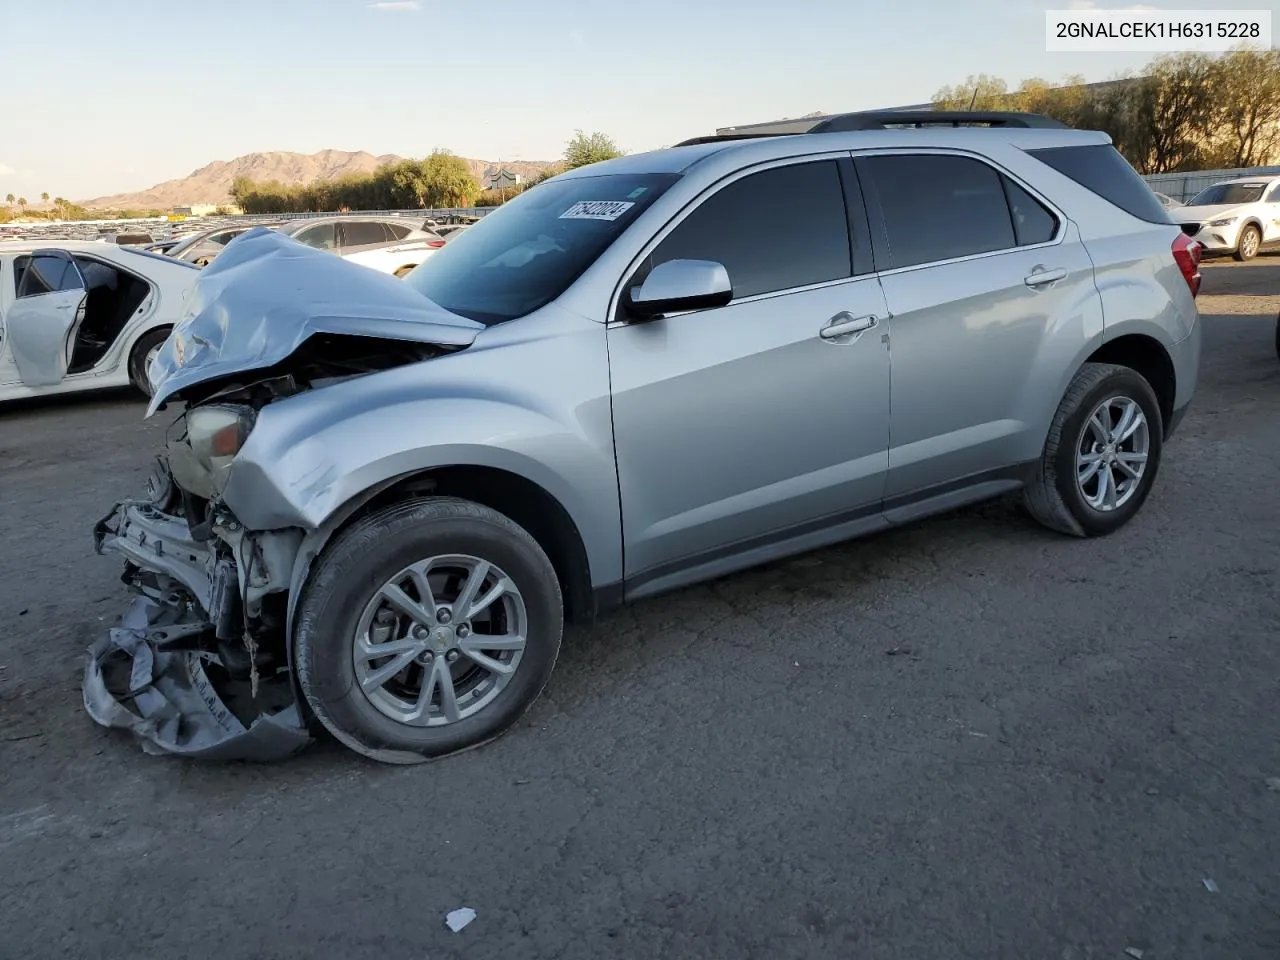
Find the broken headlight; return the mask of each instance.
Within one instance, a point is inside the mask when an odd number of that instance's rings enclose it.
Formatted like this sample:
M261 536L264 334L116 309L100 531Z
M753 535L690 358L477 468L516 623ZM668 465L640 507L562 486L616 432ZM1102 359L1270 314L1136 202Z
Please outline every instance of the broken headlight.
M185 435L180 442L170 444L170 465L175 479L181 487L200 497L212 499L220 495L225 486L232 463L253 428L255 412L251 407L226 404L212 404L189 410L185 416Z

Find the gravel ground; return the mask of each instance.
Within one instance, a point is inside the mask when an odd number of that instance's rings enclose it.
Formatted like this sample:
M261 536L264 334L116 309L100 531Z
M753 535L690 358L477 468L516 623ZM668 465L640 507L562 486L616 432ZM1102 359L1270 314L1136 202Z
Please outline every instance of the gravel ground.
M0 417L0 895L0 957L504 958L814 957L1073 960L1094 957L1274 959L1280 955L1280 600L1280 507L1275 472L1280 441L1280 364L1271 339L1280 302L1280 256L1243 264L1206 267L1201 388L1142 515L1111 539L1083 542L1047 534L1004 500L643 603L571 637L547 692L517 730L487 748L423 768L380 768L325 742L277 766L205 765L145 756L127 737L96 729L78 701L82 650L123 608L118 562L93 556L89 528L117 497L138 491L163 430L131 395L9 407ZM445 929L444 914L465 904L479 917L458 935Z

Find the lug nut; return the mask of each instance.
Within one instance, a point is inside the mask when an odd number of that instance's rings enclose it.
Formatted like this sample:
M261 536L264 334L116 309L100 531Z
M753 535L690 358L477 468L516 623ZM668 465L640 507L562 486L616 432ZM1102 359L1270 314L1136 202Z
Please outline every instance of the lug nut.
M456 661L459 655L456 650L452 650L447 653L446 657L447 661L451 663Z
M463 624L457 627L456 632L458 638L464 639L470 635L471 631L469 625Z
M446 624L450 622L451 618L451 612L446 608L442 608L437 613L437 621L442 624Z
M420 625L413 628L413 637L420 640L425 639L429 636L429 630L425 627Z

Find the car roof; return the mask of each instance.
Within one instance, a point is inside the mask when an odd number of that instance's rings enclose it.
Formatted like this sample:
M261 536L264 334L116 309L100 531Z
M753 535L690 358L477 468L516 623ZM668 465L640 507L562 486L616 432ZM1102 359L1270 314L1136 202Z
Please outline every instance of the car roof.
M1203 189L1209 189L1209 187L1232 184L1266 186L1280 178L1280 174L1263 174L1246 177L1233 178L1226 180L1218 181Z
M1110 137L1105 132L1076 130L1068 128L1010 128L932 127L768 136L719 140L665 148L598 162L562 173L555 180L621 174L680 174L711 157L739 155L744 164L832 150L881 149L911 147L947 147L979 151L994 138L1027 149L1111 143Z

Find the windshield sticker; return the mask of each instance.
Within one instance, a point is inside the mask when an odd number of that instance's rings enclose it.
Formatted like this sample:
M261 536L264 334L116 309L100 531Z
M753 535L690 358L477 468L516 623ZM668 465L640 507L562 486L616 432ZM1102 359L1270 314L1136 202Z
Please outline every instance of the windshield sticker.
M627 199L634 201L643 195L649 189L646 187L639 187L627 194Z
M582 219L608 221L615 221L635 204L631 201L579 201L560 215L559 219Z

